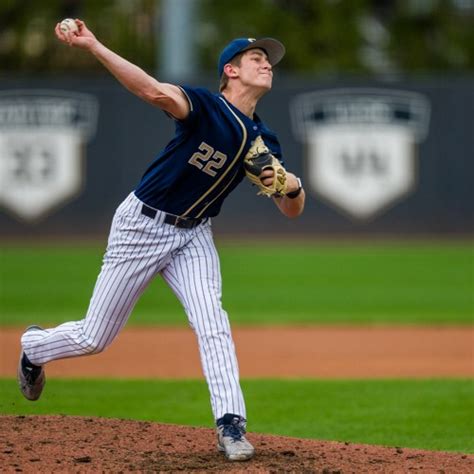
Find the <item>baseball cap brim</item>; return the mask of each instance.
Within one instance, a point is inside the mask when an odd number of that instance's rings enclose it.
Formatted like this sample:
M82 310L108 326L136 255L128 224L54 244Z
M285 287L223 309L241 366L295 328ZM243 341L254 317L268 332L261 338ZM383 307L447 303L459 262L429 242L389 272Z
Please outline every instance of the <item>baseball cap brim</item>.
M285 54L285 48L283 44L277 40L272 38L262 38L254 41L240 51L243 52L252 49L258 48L264 50L267 55L269 63L273 66L280 62Z

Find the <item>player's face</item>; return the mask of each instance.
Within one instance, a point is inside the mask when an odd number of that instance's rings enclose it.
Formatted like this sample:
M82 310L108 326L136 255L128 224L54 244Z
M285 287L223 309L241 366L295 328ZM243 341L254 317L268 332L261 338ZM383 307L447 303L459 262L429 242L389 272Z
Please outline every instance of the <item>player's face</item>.
M272 67L265 52L260 49L253 49L246 51L242 56L239 71L239 76L243 84L258 87L267 90L271 89L273 76Z

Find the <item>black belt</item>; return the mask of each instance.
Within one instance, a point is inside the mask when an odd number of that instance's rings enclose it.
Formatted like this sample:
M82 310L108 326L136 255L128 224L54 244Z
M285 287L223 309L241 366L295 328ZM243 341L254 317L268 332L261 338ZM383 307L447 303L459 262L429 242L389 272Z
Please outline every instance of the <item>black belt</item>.
M165 213L164 222L171 225L175 226L179 228L193 228L197 226L202 223L204 219L200 218L187 218ZM155 218L158 212L157 210L150 207L143 203L141 211L142 214L153 219Z

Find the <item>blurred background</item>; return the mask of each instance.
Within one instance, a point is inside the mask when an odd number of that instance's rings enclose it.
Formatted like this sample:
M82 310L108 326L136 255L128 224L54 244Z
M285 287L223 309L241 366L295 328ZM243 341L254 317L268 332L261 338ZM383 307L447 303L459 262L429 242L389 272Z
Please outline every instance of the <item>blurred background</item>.
M0 225L3 236L106 236L115 207L134 187L147 165L173 135L173 124L166 116L124 90L91 55L61 45L52 34L55 23L66 17L82 18L103 43L161 80L218 89L217 59L222 48L234 37L276 37L284 43L288 53L275 70L274 89L260 103L258 113L279 136L287 167L301 177L308 195L305 216L292 222L279 215L270 200L255 197L255 189L244 182L224 204L222 213L214 222L216 234L286 234L310 236L447 236L472 235L474 203L472 185L474 138L474 0L238 0L130 0L126 1L46 0L41 2L5 0L0 4Z
M322 345L329 359L342 352L345 368L359 368L369 361L388 377L383 361L392 363L401 378L412 376L399 367L396 357L434 380L321 382L309 380L291 385L278 381L247 383L252 429L292 436L473 452L473 361L474 271L473 232L474 110L474 0L0 0L0 339L0 412L88 414L134 417L176 423L209 424L205 384L196 382L194 393L187 380L183 385L146 380L147 398L141 385L110 385L110 381L73 384L53 380L40 406L21 402L14 378L19 334L28 324L50 325L81 318L86 312L115 208L137 184L147 166L173 136L174 124L166 115L126 91L92 56L59 43L52 32L56 23L66 17L81 18L103 43L162 81L206 87L218 93L217 59L224 46L235 37L276 37L286 45L287 54L274 70L273 90L259 102L258 115L278 134L287 168L301 177L307 196L305 213L295 221L283 218L269 199L257 197L255 189L245 180L224 203L221 213L213 222L223 277L223 303L234 325L263 326L258 345L264 347L274 334L265 327L336 325L353 328L348 346L339 335ZM136 305L130 324L140 326L186 325L186 317L174 294L158 277ZM285 355L315 349L305 360L317 368L328 369L316 353L318 343L302 343L289 332L282 347ZM128 362L147 343L125 347L117 343L117 352ZM247 336L237 348L255 361L254 346ZM380 339L373 326L387 326L388 339ZM146 360L158 368L163 361L143 356L137 366ZM267 361L270 367L279 367L272 348ZM406 335L393 340L391 329ZM347 373L326 373L330 377L347 377ZM368 342L359 335L367 327ZM72 376L72 361L64 373ZM113 367L123 370L118 358Z

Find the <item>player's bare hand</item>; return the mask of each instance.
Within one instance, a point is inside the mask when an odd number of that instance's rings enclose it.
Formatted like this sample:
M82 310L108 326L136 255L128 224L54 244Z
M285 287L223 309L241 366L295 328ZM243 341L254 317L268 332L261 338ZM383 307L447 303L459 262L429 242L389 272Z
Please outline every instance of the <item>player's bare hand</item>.
M267 169L262 172L259 177L263 184L270 187L273 183L274 177L274 171L271 169ZM297 190L299 186L296 176L292 173L287 172L287 192L292 192Z
M60 29L60 23L56 23L55 31L56 37L62 42L71 46L77 47L85 50L91 49L94 44L97 43L97 40L93 33L88 29L85 23L81 20L75 18L75 22L78 28L77 31L70 31L66 33Z
M274 173L273 169L266 169L261 173L259 177L262 183L266 186L271 186L273 183L274 177Z
M287 179L287 183L286 192L289 193L296 191L299 188L299 184L295 175L292 173L286 172ZM270 187L273 183L274 177L274 171L271 169L267 169L262 172L259 177L263 184Z

